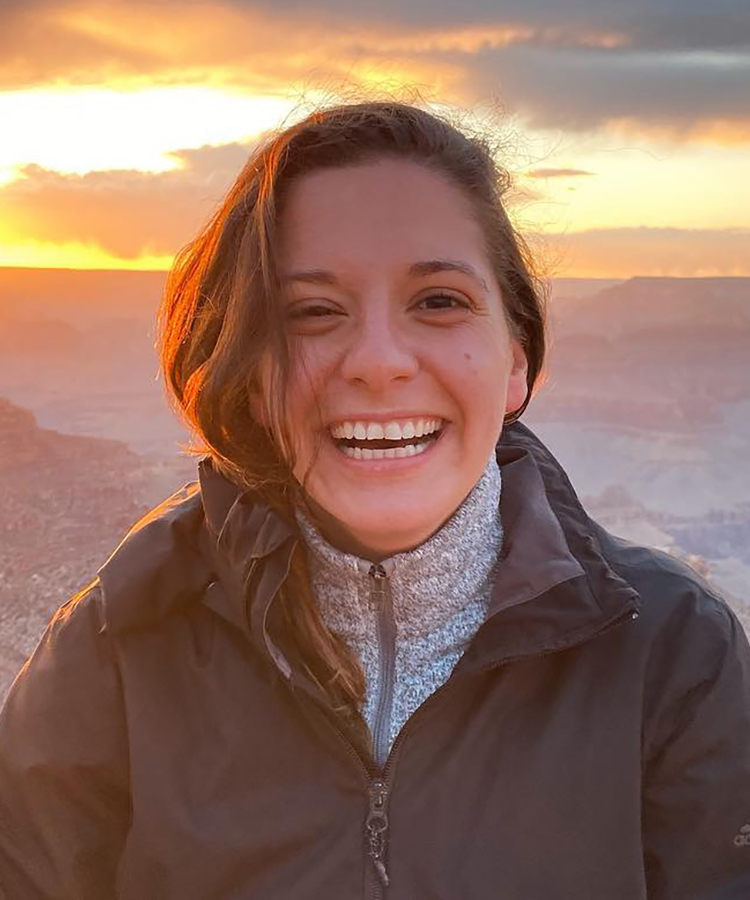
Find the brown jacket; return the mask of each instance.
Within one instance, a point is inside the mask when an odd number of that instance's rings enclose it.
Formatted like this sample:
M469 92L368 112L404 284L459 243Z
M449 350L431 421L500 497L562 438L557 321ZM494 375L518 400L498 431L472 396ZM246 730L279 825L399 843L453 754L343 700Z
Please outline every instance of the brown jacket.
M301 672L275 621L273 603L299 535L202 463L199 484L184 489L138 524L88 588L59 610L13 687L0 717L0 896L5 900L332 900L379 896L394 900L490 900L748 900L750 885L750 648L733 614L695 574L667 556L610 537L587 517L559 465L526 427L508 427L497 450L503 473L502 515L505 544L490 614L451 677L405 724L382 771Z

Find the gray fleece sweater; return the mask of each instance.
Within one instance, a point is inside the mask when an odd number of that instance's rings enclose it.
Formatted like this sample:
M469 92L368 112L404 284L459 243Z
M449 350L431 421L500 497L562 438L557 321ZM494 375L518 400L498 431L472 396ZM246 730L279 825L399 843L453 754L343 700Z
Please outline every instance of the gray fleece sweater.
M500 513L501 474L493 455L476 485L446 524L422 545L376 564L334 548L300 510L297 517L308 548L313 589L325 624L345 641L361 663L366 678L366 699L362 712L373 736L373 751L376 761L382 766L403 724L430 695L443 685L486 616L502 540Z

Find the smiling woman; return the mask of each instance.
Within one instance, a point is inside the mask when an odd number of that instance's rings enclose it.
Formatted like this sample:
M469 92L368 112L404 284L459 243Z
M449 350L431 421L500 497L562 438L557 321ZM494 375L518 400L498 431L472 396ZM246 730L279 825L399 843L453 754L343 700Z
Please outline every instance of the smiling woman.
M502 205L507 179L484 144L424 110L394 102L325 108L261 144L206 227L177 258L162 306L162 365L177 404L205 446L198 479L140 521L88 587L59 610L11 691L0 721L0 893L11 900L270 898L531 898L631 900L720 900L750 896L750 857L744 835L750 815L750 647L731 611L696 576L671 558L614 539L587 516L559 464L518 418L528 404L545 356L542 298Z
M463 192L439 173L412 161L384 159L347 168L318 171L305 177L290 191L284 212L279 258L287 288L285 299L295 362L284 408L295 459L294 474L342 547L385 556L422 543L453 513L478 479L494 448L505 414L523 407L527 394L527 360L518 338L513 338L496 278L485 252L480 227ZM259 410L261 420L271 420L272 412ZM345 422L351 425L352 434L340 433Z

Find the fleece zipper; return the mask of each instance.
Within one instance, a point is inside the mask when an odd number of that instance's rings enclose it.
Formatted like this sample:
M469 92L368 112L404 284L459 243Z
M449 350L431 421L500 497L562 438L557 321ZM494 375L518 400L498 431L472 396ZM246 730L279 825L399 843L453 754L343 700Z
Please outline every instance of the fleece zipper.
M382 769L388 757L390 746L390 737L395 679L396 631L391 585L385 569L380 563L370 565L369 572L371 587L371 603L376 616L377 626L379 662L378 689L375 707L372 732L373 740L373 756L378 767Z

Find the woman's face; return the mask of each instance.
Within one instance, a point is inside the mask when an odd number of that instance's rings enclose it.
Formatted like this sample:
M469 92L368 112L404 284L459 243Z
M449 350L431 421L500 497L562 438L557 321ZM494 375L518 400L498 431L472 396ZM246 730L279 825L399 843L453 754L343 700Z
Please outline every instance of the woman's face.
M479 478L498 441L506 411L518 409L526 395L526 359L517 341L511 338L500 295L467 197L443 175L417 163L385 159L371 163L311 173L291 187L281 225L280 265L285 285L286 319L292 341L293 370L285 410L298 457L294 473L301 482L312 462L306 492L328 538L341 548L374 559L414 547L428 538L451 516ZM314 460L317 439L323 446Z

